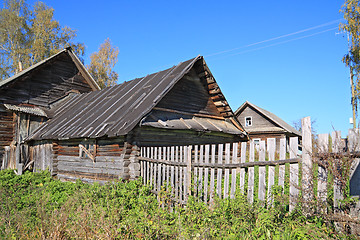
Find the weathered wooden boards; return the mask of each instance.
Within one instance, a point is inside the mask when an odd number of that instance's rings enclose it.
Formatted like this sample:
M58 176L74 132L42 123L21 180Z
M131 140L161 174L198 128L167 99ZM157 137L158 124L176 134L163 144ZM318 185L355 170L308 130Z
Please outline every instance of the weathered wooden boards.
M235 143L187 146L159 147L142 147L140 161L143 168L140 172L144 182L151 184L154 191L158 192L162 190L168 190L171 186L171 192L176 200L180 202L185 202L190 194L197 196L205 202L212 202L215 196L222 198L234 198L238 190L243 193L247 189L248 200L253 203L255 194L260 201L267 201L269 205L272 203L271 192L272 186L275 185L275 170L277 165L283 167L281 172L278 176L280 185L284 186L285 176L285 164L290 163L297 164L297 144L298 141L296 137L293 141L294 154L291 154L292 159L285 160L286 147L284 138L280 147L283 160L275 160L276 144L275 139L269 139L267 143L260 141L259 151L253 142L250 143L249 153L247 150L247 143L242 143L239 150L239 144ZM298 173L293 173L296 175L291 178L298 178ZM168 148L170 152L165 154ZM256 173L258 178L254 179ZM159 153L163 150L163 154Z

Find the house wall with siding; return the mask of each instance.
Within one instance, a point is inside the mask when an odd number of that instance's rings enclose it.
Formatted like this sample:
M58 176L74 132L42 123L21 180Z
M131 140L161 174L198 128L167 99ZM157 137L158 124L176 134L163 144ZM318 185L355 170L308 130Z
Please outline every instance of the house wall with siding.
M246 131L250 131L250 133L252 129L261 128L267 128L274 127L278 127L277 125L269 120L264 116L258 112L254 109L249 106L245 108L237 117L239 121L245 129ZM252 126L246 126L245 122L245 118L247 117L252 117Z

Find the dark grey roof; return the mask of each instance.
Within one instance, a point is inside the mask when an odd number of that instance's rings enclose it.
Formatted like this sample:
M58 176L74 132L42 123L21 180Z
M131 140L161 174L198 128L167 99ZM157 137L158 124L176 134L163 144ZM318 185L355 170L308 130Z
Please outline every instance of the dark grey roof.
M241 105L235 112L234 114L237 116L248 106L252 107L253 108L272 121L280 127L284 129L286 131L290 133L297 134L295 135L301 136L301 133L294 128L288 124L283 120L274 114L251 103L247 101ZM276 131L276 128L272 128L270 129L264 129L252 130L253 133L255 131L258 132L262 131L267 132L272 132Z
M112 137L116 136L125 135L135 127L143 117L147 115L154 107L170 90L186 73L188 73L197 61L203 61L203 57L198 56L171 68L140 78L98 91L72 96L52 112L47 114L54 117L41 126L30 138L34 140L45 139L89 138L98 138L104 136ZM237 134L244 134L242 131L238 130ZM225 133L227 128L224 128Z
M50 61L55 58L61 54L66 53L71 57L75 64L84 75L84 77L89 84L93 90L99 90L100 88L96 82L90 74L82 63L78 58L72 51L71 47L62 50L46 59L43 60L16 74L11 77L4 80L0 81L0 88L14 81L38 68L40 66Z

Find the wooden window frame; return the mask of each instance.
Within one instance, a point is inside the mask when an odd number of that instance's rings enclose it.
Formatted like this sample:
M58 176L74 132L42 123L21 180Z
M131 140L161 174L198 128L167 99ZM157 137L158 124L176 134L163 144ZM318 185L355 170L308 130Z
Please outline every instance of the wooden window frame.
M91 159L95 164L96 154L96 149L97 145L95 140L85 140L79 144L79 158L84 159L89 158L87 159Z
M243 119L245 119L245 125L246 127L251 126L252 126L252 116L247 116ZM250 124L248 124L248 120L250 120Z

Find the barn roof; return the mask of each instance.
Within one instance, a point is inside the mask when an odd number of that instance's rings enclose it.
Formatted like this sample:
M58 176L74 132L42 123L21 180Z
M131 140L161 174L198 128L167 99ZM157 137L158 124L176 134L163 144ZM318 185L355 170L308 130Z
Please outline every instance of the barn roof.
M262 128L253 129L252 131L255 132L275 132L284 131L295 134L301 137L301 133L287 123L279 117L274 114L251 103L247 101L245 101L234 113L237 117L246 107L250 106L251 107L267 118L274 123L280 127Z
M58 56L64 54L68 54L71 58L79 70L83 75L83 76L93 90L99 90L100 88L96 82L90 74L82 63L78 58L72 51L71 47L67 47L69 48L64 49L48 58L41 61L18 73L7 79L0 81L0 88L4 87L10 83L14 82L15 81L21 77L26 75L34 71L43 65L51 61L57 57Z
M173 88L175 84L187 74L191 69L196 68L199 75L206 80L208 90L212 100L221 114L221 117L197 116L194 115L192 122L187 121L187 124L180 120L183 125L187 127L191 125L190 129L202 131L205 129L198 127L202 124L190 125L202 118L210 120L205 125L210 125L217 130L215 131L245 136L245 133L235 118L233 113L225 98L222 94L202 56L197 57L181 63L168 69L126 82L116 86L106 88L102 90L87 93L68 96L68 100L48 113L53 118L41 126L30 138L31 140L50 139L89 138L98 138L103 136L114 137L128 134L132 129L148 117L148 115L165 95ZM185 128L179 126L179 122L173 122L164 123L179 129ZM144 125L151 126L150 121L144 121ZM160 125L151 125L154 127L162 127L160 122Z

